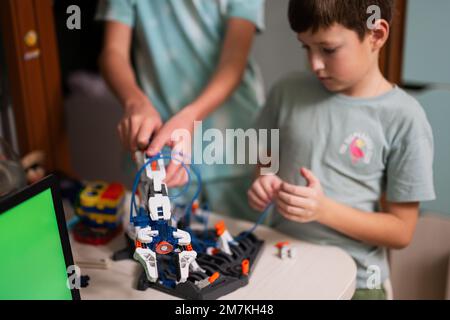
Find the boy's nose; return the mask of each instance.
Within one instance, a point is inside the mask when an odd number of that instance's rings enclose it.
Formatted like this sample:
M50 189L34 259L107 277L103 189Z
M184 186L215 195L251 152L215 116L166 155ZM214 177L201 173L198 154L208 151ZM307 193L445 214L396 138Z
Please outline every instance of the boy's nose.
M323 61L320 57L315 55L311 55L309 61L310 59L310 65L313 72L317 73L325 68L325 65Z

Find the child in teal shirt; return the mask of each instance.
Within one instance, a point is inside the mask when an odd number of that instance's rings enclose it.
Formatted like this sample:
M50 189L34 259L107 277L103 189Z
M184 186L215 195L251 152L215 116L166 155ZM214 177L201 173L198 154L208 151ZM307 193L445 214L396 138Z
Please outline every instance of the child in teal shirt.
M255 33L264 29L264 0L100 0L96 18L105 21L105 40L100 62L104 77L124 107L124 114L118 126L119 135L124 146L132 152L144 148L149 155L154 155L166 145L174 147L171 137L175 130L186 129L194 139L194 122L203 120L203 131L213 128L221 130L240 128L245 129L250 127L264 101L264 93L261 74L255 62L249 57ZM198 168L202 175L203 189L213 211L250 219L255 216L246 203L245 191L251 183L252 172L249 166L200 164ZM187 174L178 162L171 162L167 169L166 183L170 188L183 185L187 180ZM152 136L152 144L148 144ZM201 141L203 137L195 137Z
M248 193L250 206L261 211L272 201L276 204L275 226L286 233L314 243L338 246L346 250L354 259L357 265L357 290L354 298L385 298L381 285L390 277L386 248L405 248L412 239L418 217L420 201L434 200L433 173L433 138L431 129L421 105L403 90L387 81L379 70L379 54L389 35L393 0L363 0L341 1L313 0L291 0L289 6L289 18L292 28L308 54L310 66L315 75L293 74L280 81L273 89L258 121L258 128L280 129L280 171L275 175L259 175ZM382 15L370 24L367 8L372 5L378 6Z

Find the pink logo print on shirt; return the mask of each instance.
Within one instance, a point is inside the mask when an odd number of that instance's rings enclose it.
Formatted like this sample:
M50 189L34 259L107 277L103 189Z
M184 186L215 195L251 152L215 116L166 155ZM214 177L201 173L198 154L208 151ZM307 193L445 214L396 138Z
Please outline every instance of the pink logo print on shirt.
M349 149L352 157L352 162L355 163L364 158L364 154L365 156L363 149L366 145L364 141L363 140L359 138L355 138L352 142Z
M364 164L369 164L372 157L373 151L373 142L367 134L361 133L356 132L349 136L341 147L340 150L340 154L344 155L348 152L351 158L353 166L362 161Z

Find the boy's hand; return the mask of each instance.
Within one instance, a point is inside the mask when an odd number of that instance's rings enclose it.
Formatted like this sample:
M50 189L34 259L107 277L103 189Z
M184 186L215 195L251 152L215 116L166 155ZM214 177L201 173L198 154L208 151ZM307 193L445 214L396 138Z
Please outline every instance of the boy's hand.
M133 100L126 103L125 112L118 126L118 130L121 141L125 148L129 150L133 153L139 149L140 150L145 149L148 145L150 139L154 132L158 131L162 125L162 121L160 115L146 98L141 100Z
M278 176L274 175L264 175L257 178L248 192L248 197L249 205L254 209L258 211L262 211L272 202L280 188L280 187L283 182Z
M278 193L276 205L279 213L289 220L301 223L306 223L314 221L320 221L324 211L322 209L325 198L320 182L309 169L302 168L301 173L308 183L307 187L293 185L286 183L282 183L280 190Z
M193 112L189 112L189 109L184 108L175 115L167 122L163 126L156 134L152 140L150 145L147 150L148 156L153 156L162 150L164 146L169 146L174 154L181 154L178 158L188 165L191 157L191 149L194 127L194 123L196 118ZM179 161L171 161L168 166L166 172L166 177L165 182L170 187L176 187L185 185L188 180L188 176L185 170Z

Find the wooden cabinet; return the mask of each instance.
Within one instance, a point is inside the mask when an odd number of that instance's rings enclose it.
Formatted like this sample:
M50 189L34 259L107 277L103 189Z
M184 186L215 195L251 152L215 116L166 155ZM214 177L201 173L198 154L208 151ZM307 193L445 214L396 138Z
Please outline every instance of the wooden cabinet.
M4 52L8 74L8 86L14 111L16 132L21 155L37 149L45 151L47 155L47 166L49 170L60 170L71 174L67 139L64 122L61 83L59 64L52 7L53 0L1 0L0 5L0 18Z

